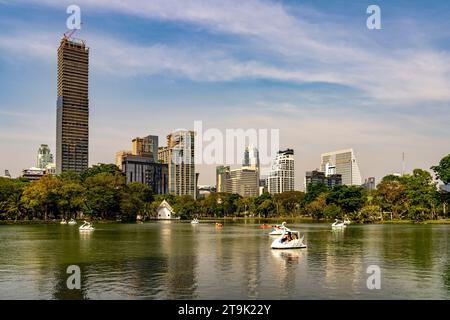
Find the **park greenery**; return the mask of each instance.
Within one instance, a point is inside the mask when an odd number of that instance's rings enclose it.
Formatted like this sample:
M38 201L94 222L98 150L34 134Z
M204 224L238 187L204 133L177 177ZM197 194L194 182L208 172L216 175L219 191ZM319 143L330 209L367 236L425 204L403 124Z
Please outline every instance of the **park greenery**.
M416 168L412 173L403 176L389 175L384 177L377 186L376 190L367 190L359 186L337 186L330 190L323 184L309 185L306 192L294 191L273 195L265 193L257 197L242 197L236 194L214 193L194 199L190 196L157 195L146 185L137 182L127 183L124 174L114 164L98 164L79 174L72 172L67 172L60 175L45 175L40 180L31 182L23 178L14 179L0 178L0 220L51 220L65 218L88 218L108 220L135 221L138 216L148 219L155 217L157 208L163 199L167 200L182 219L235 217L288 218L309 217L316 220L348 218L355 222L370 223L391 220L407 220L418 221L448 218L448 205L450 201L450 193L439 189L430 172ZM450 184L450 154L441 160L439 164L431 168L439 180L446 184Z

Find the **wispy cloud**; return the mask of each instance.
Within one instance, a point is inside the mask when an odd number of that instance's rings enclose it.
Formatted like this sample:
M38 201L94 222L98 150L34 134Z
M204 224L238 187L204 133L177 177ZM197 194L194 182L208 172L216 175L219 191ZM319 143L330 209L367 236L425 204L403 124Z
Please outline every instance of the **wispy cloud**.
M102 71L121 76L169 74L197 81L230 81L248 78L274 80L298 83L311 82L328 82L352 87L360 90L369 97L390 103L419 103L425 100L450 101L450 52L426 47L418 48L416 42L411 49L405 48L405 42L398 45L392 44L388 50L378 41L364 33L364 26L358 31L351 29L331 16L321 15L323 24L311 23L305 17L295 16L279 2L251 0L247 1L178 1L174 0L132 1L81 0L76 3L86 10L138 16L148 19L189 23L203 28L206 32L232 34L243 39L242 49L251 48L256 55L244 59L236 51L211 47L208 51L202 47L171 44L132 44L123 39L97 34L88 36L93 48L92 52L94 67ZM31 52L54 53L54 41L45 45L32 39L26 42ZM0 37L0 45L12 50L23 46L24 42L7 40L7 45ZM64 1L38 1L39 4L64 7ZM270 52L274 55L271 61L259 58L258 52Z

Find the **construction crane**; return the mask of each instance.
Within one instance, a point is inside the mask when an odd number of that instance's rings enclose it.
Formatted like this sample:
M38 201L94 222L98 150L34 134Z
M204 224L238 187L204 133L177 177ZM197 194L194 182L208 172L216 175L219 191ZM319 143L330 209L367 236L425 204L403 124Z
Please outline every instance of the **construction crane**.
M80 30L81 29L81 25L83 24L82 22L79 29L75 28L71 30L69 31L71 32L68 32L64 33L64 37L66 40L70 40L76 31Z

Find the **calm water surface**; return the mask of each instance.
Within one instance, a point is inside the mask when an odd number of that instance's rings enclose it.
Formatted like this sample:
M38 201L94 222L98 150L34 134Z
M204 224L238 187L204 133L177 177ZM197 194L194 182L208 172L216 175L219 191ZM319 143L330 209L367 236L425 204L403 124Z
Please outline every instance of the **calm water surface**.
M0 299L450 299L450 264L449 255L450 225L353 225L342 231L332 231L329 224L289 224L290 228L304 233L308 249L273 251L269 247L274 238L268 235L269 229L258 229L259 223L225 223L223 230L216 230L213 223L202 222L198 225L180 222L153 222L142 224L122 224L98 225L92 234L80 234L77 227L60 225L0 226ZM79 265L82 275L82 290L67 290L67 267L72 264ZM381 269L381 290L367 290L366 281L369 276L366 272L368 265L378 265Z

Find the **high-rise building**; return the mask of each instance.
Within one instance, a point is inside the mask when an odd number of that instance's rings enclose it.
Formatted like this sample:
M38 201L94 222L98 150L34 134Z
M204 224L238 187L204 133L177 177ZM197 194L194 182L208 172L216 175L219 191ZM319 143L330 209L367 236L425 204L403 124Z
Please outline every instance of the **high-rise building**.
M370 177L364 180L366 181L362 184L362 188L363 187L368 190L375 190L376 188L376 182L375 177Z
M155 163L156 162L158 161L158 136L154 136L150 135L142 138L137 137L132 140L132 154L135 155L147 157L151 157Z
M261 195L268 192L267 183L267 176L261 176L259 180L259 191L258 195Z
M168 166L165 164L154 162L152 157L148 157L128 154L123 156L122 161L122 170L125 174L127 179L127 183L134 182L139 182L148 185L155 194L164 194L168 193Z
M168 147L167 146L165 147L159 147L158 150L158 161L162 163L168 164L170 159L170 151Z
M116 151L115 162L116 166L121 170L123 170L122 163L123 165L123 160L125 156L132 155L132 152L130 151L122 150L117 152Z
M217 192L227 193L231 192L230 167L228 166L220 166L216 167L216 188Z
M169 193L177 195L190 195L196 199L196 186L197 180L195 171L194 154L195 131L180 130L167 135L167 147L158 149L158 159L159 161L168 165L169 180Z
M255 171L256 173L256 183L255 185L257 189L258 189L260 177L260 167L259 152L257 148L250 144L250 145L245 148L244 155L244 161L243 159L242 169L251 170ZM258 191L257 194L255 195L258 195Z
M4 172L4 176L1 177L7 178L11 178L11 174L10 174L9 170L5 169Z
M230 188L229 192L238 194L244 197L254 196L258 196L259 192L258 179L257 180L258 172L255 170L247 169L243 168L231 170L230 173Z
M258 172L260 167L259 154L258 149L252 145L250 145L245 148L244 154L244 158L242 166L243 167L247 169L258 170Z
M89 65L89 50L84 41L70 40L63 36L58 49L57 111L56 154L56 170L57 174L70 170L78 172L88 168L89 142L89 104L88 87Z
M321 154L321 170L327 176L334 174L338 174L342 175L342 185L362 185L362 180L359 168L354 154L353 149L346 149L342 150Z
M53 155L51 154L50 149L47 144L41 144L38 150L36 166L38 168L45 169L48 164L52 164L53 162Z
M291 149L287 149L283 151L279 151L272 165L272 168L267 179L267 188L269 193L273 194L280 193L288 191L294 191L294 151Z
M245 148L242 168L230 170L230 166L218 166L216 169L216 184L217 192L235 193L245 197L252 196L259 196L259 174L260 174L258 149L251 145Z
M339 174L331 174L327 176L324 172L321 172L317 170L312 170L314 171L310 171L306 172L305 179L305 190L308 191L308 189L311 185L315 185L321 183L325 185L330 190L334 188L334 187L338 185L342 185L342 176Z
M132 140L133 151L120 151L116 153L116 164L125 174L128 183L133 182L139 182L148 185L155 194L164 194L168 193L168 168L167 164L163 164L155 160L155 150L158 150L157 140L158 142L157 136L149 136L144 138L136 138ZM148 140L153 140L149 145ZM156 142L155 146L151 144ZM150 149L149 146L153 146Z

